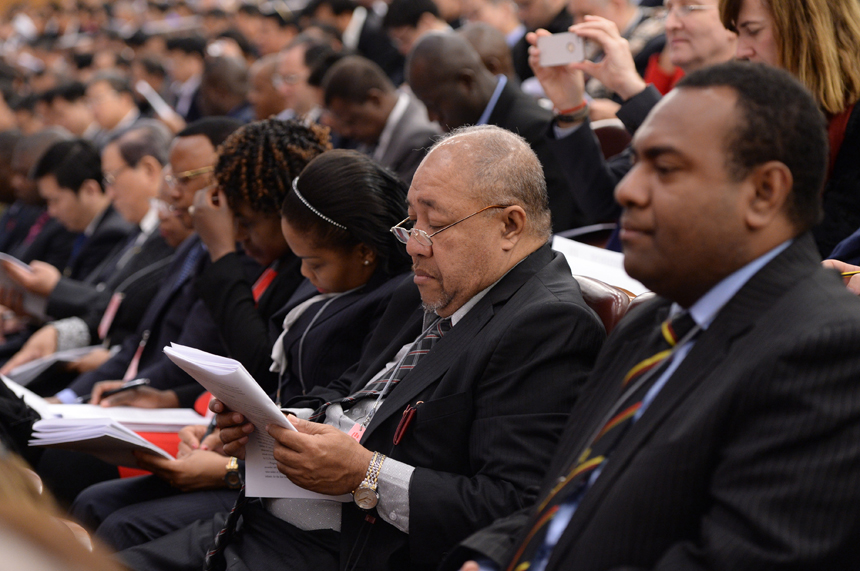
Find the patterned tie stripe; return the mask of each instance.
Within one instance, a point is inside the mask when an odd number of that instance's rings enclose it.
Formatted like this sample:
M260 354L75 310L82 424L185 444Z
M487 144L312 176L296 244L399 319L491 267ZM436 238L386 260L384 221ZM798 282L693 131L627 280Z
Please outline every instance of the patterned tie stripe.
M429 353L433 346L451 327L451 318L438 319L427 332L401 360L399 364L391 368L376 381L367 385L362 389L345 398L325 403L311 415L310 420L315 421L324 417L326 409L332 404L339 402L345 411L361 399L377 396L389 386L391 391L416 365L421 357Z
M568 474L556 484L547 496L538 506L538 515L507 569L509 571L526 571L543 547L549 523L553 520L563 502L580 494L586 488L591 473L602 466L632 424L635 416L642 406L642 400L654 381L659 377L660 367L666 364L679 340L696 326L690 314L685 312L661 324L660 333L652 344L657 352L633 366L623 378L622 391L634 380L653 370L652 376L625 399L620 411L611 418L599 431Z
M245 505L247 504L244 484L240 490L239 495L225 522L224 526L214 538L214 545L207 553L205 557L204 567L204 571L221 571L227 566L223 556L224 550L229 543L236 530L236 525Z

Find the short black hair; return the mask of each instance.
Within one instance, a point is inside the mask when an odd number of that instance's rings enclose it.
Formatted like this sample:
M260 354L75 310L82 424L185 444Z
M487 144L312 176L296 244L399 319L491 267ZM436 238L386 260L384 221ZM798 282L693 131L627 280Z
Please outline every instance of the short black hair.
M134 94L129 77L115 71L107 70L95 74L88 83L88 87L97 83L104 82L108 83L113 90L120 94L127 93L133 96Z
M271 19L275 21L279 27L284 28L291 26L298 28L295 16L291 10L287 7L285 3L278 0L276 0L260 6L260 12L263 18Z
M152 56L143 56L136 59L135 62L141 65L146 73L162 77L166 77L167 73L165 68L161 61Z
M176 134L176 138L200 135L205 136L215 148L225 141L231 134L243 125L242 121L222 116L215 116L213 117L206 117L193 122Z
M231 39L236 42L245 57L259 58L259 53L256 47L249 41L247 37L238 30L234 28L230 28L218 34L217 38L224 38Z
M46 176L53 175L56 179L58 186L71 190L78 193L83 183L87 180L95 180L103 193L101 160L98 148L89 141L81 139L56 142L43 154L33 169L33 179L38 180Z
M201 36L193 35L170 38L166 41L166 51L180 51L186 54L195 54L203 58L205 57L207 41Z
M353 0L312 0L307 5L303 13L312 17L320 7L324 5L328 6L335 15L340 15L349 12L353 12L359 5Z
M438 19L439 13L438 7L433 0L392 0L383 21L383 27L387 29L407 26L415 29L424 13L429 13Z
M294 183L307 204L298 197L295 192L288 192L281 211L283 217L297 230L310 236L319 246L347 252L361 243L367 245L377 256L379 266L387 275L395 275L407 270L412 264L404 248L389 230L406 217L406 184L391 171L379 165L366 155L352 150L333 150L320 155L309 163ZM310 209L308 203L318 212L347 228L345 230L332 224Z
M337 52L333 50L328 52L318 59L310 69L310 73L307 82L311 87L321 88L323 83L324 78L329 69L342 59L349 56L343 52Z
M61 84L47 92L45 99L52 104L55 99L61 99L70 102L75 102L85 98L86 87L81 81L73 81Z
M324 101L327 107L334 98L347 102L359 104L366 102L370 89L376 89L385 93L391 93L396 89L379 65L361 56L348 56L335 63L328 71L323 79Z
M823 217L820 195L826 176L828 161L828 136L825 118L809 91L787 71L763 64L736 61L720 64L691 73L677 84L677 89L728 87L737 93L737 106L740 111L737 123L726 142L728 169L736 181L743 179L756 167L769 161L778 161L786 165L792 174L794 183L787 208L790 220L802 232L817 224Z

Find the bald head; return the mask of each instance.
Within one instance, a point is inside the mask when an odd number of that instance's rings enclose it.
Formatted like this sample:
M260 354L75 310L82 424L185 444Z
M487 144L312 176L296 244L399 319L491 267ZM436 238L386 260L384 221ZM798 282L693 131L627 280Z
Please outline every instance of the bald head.
M460 28L457 33L467 40L476 51L487 69L495 75L504 75L510 78L514 77L514 70L511 52L504 34L496 28L484 22L472 22Z
M490 125L483 125L457 129L440 139L429 151L425 161L434 153L447 154L451 160L460 163L455 170L462 174L464 185L479 203L488 204L520 205L526 213L526 233L542 242L548 239L551 233L551 224L545 179L541 163L527 141L517 134L502 128Z
M465 38L453 32L427 34L421 39L410 54L407 65L408 81L415 94L426 106L431 120L436 120L442 128L449 131L459 127L477 122L492 96L497 82L496 78L483 63L478 53Z

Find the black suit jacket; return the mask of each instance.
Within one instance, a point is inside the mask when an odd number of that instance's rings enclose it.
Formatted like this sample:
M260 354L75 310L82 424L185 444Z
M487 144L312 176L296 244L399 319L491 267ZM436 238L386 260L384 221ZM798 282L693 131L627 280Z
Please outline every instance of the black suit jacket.
M382 19L370 8L359 35L357 47L358 52L380 66L395 86L402 84L405 76L405 59L394 46L382 24Z
M187 239L179 248L159 289L140 321L136 334L127 336L119 352L97 369L81 375L71 383L70 388L78 395L89 393L97 381L122 379L145 334L147 338L138 369L138 377L151 378L151 386L161 389L168 389L190 383L190 377L163 355L163 348L172 341L221 355L225 352L209 312L198 297L195 285L195 278L207 264L208 256L201 252L194 271L180 279L180 269L190 253L195 250L203 250L199 238L196 234Z
M409 99L409 104L401 118L393 128L389 144L379 163L395 172L407 185L411 184L414 174L427 152L434 142L434 138L439 136L442 132L438 125L427 118L426 108L410 94Z
M277 275L255 305L251 288L254 276L248 276L244 262L247 256L231 253L208 265L198 279L198 293L212 316L228 356L239 361L268 393L274 393L278 375L269 371L271 348L280 330L273 325L272 316L284 306L302 282L303 278L300 272L301 261L290 253L280 260ZM198 395L204 390L195 380L189 384L175 389L183 406L190 406Z
M10 253L27 237L31 227L36 221L46 210L42 207L27 204L20 201L15 201L7 207L0 219L0 251Z
M338 297L325 306L325 311L321 312L328 300L320 301L309 307L295 322L283 339L284 350L288 360L288 371L281 375L281 399L283 403L291 398L308 392L315 387L327 385L357 363L388 305L395 290L406 281L411 281L412 273L390 277L378 270L363 287ZM295 307L318 293L310 281L305 281L296 291L289 303L273 317L279 336L284 317Z
M341 569L435 569L443 554L476 529L531 503L570 407L605 335L602 325L586 304L564 258L545 245L516 266L450 330L382 402L361 440L363 446L415 467L410 486L410 534L405 534L383 520L376 512L372 521L352 503L343 504L341 540ZM295 399L290 406L309 406L356 391L385 366L402 346L415 340L422 328L423 313L414 284L407 282L396 291L358 366L331 385L311 391L321 399ZM417 407L417 414L399 445L393 445L393 436L407 406Z
M77 235L65 229L61 223L55 219L51 218L44 225L32 241L21 243L9 253L26 263L36 260L43 261L52 265L62 272L67 267L72 250L73 245Z
M642 416L620 442L591 489L587 492L550 558L548 570L673 569L717 571L751 569L857 569L860 563L856 540L860 520L860 442L860 352L860 303L831 271L821 268L812 238L805 234L751 278L718 314ZM643 342L656 327L669 302L659 298L626 317L613 332L574 411L544 484L542 497L577 458L606 411L618 396L621 378L643 355ZM528 515L519 514L471 537L465 545L506 565L514 535L522 535Z
M593 223L617 220L622 210L614 198L614 190L619 181L625 176L632 166L632 154L629 146L621 153L608 159L604 158L599 142L587 119L580 127L566 137L556 139L553 126L554 122L549 124L546 134L549 148L561 166L562 171L576 199L584 214L587 223ZM617 115L631 133L635 133L650 111L661 100L661 95L653 86L649 86L642 92L623 103Z
M96 271L106 258L110 257L113 250L124 243L135 227L121 217L110 204L103 213L92 234L85 241L79 252L70 260L63 272L63 276L76 280L90 282L96 278Z
M525 94L508 80L489 118L488 123L514 132L526 139L540 160L546 181L552 218L553 232L558 232L578 226L582 224L582 217L567 181L564 176L560 162L552 152L544 135L546 126L552 119L552 113L538 105L533 98Z
M78 280L62 277L48 298L47 313L56 318L75 316L85 316L94 311L104 312L114 290L129 278L142 270L160 262L174 253L173 249L163 239L156 228L139 246L133 246L128 259L121 268L117 267L117 260L125 254L130 236L119 242L106 258L82 280ZM150 300L158 286L158 281L150 274L148 278ZM127 298L129 292L124 288Z

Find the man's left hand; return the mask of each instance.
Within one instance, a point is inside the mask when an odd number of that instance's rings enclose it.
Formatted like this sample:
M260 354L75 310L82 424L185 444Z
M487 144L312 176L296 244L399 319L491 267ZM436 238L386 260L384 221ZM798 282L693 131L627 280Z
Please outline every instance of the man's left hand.
M276 441L274 456L280 471L294 483L306 489L320 493L332 495L339 495L353 492L364 479L373 454L350 436L331 426L307 421L290 416L289 420L296 428L298 432L270 424L266 429Z
M135 452L138 464L143 469L148 470L174 487L186 492L201 490L222 488L226 486L224 480L228 458L223 455L210 451L196 450L185 456L174 460L141 452Z

